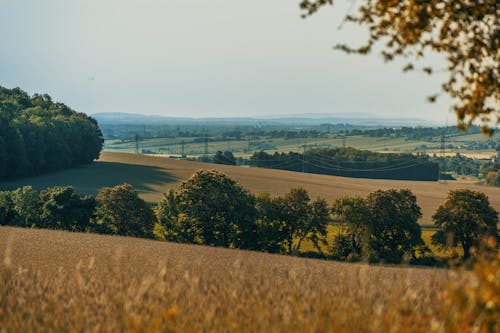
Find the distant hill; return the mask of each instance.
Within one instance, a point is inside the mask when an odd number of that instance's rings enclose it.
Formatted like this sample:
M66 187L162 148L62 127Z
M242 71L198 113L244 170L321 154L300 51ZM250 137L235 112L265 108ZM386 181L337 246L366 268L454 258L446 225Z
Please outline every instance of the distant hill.
M92 115L97 120L100 125L239 125L288 125L292 126L303 125L319 125L327 123L336 124L347 124L363 126L434 126L439 124L435 122L417 118L404 118L380 117L367 113L354 113L310 114L302 114L282 116L276 115L272 115L264 117L213 117L201 118L179 117L172 117L157 115L148 115L129 113L97 113Z

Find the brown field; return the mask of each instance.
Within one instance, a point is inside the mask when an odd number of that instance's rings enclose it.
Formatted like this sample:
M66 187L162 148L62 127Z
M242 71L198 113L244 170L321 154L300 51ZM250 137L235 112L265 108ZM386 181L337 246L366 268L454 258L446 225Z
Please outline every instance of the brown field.
M452 332L446 319L448 312L439 301L445 285L464 273L435 269L403 268L349 264L200 246L186 245L131 238L42 230L0 227L0 332L156 332L430 332Z
M99 161L88 166L10 182L0 182L0 189L10 189L25 185L32 185L37 188L43 188L51 186L73 185L79 192L95 194L100 187L111 186L127 182L133 185L144 199L150 202L157 202L168 189L177 187L180 182L190 177L198 169L216 169L225 173L253 192L269 192L275 195L284 194L292 188L300 186L308 190L312 198L319 196L331 201L338 197L346 195L359 195L363 196L378 189L401 188L408 188L413 191L423 212L422 225L432 225L431 217L438 205L444 201L447 193L450 189L467 188L485 192L489 197L491 204L496 210L500 212L500 188L474 185L467 182L454 181L440 182L428 182L364 179L308 174L277 170L219 165L149 156L124 153L103 152Z

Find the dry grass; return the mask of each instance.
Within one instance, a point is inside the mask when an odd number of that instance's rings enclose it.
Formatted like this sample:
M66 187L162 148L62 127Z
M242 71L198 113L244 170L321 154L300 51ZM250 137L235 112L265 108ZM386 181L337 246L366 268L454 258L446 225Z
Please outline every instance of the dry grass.
M438 316L441 307L436 301L444 285L454 278L453 273L443 270L368 266L359 264L347 264L225 249L157 242L139 239L41 230L0 227L0 257L4 259L0 269L0 332L86 331L93 332L141 331L232 332L411 332L446 331Z
M418 203L423 211L423 218L419 221L423 226L432 224L431 217L438 205L445 201L447 192L452 189L465 188L482 191L488 195L492 206L500 212L500 188L475 185L453 181L449 181L445 183L430 182L364 179L308 174L286 171L256 168L250 168L219 165L188 161L182 161L159 157L121 153L103 152L100 160L88 166L11 182L0 182L0 189L10 189L25 185L32 185L38 188L53 186L73 185L80 192L94 194L103 186L112 186L127 182L133 185L144 199L150 202L157 202L168 189L177 187L180 182L190 177L198 169L216 169L225 173L253 192L268 192L275 195L281 195L287 192L292 188L301 186L308 190L312 198L320 196L331 202L336 198L347 195L358 195L365 196L371 192L379 189L400 188L410 188L417 197Z

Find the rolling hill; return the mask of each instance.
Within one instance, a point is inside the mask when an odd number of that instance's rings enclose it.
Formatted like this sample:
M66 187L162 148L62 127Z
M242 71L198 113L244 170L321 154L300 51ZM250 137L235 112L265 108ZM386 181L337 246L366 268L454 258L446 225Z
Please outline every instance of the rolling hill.
M389 267L339 263L236 250L170 243L123 237L43 230L0 227L0 327L7 332L118 332L325 332L385 332L389 331L426 332L436 325L444 324L437 297L447 283L458 275L445 270Z
M444 182L429 182L361 179L309 174L277 170L211 164L152 156L110 152L102 152L99 160L87 166L44 175L7 182L0 182L0 189L11 189L26 185L31 185L37 188L43 188L54 186L72 185L81 193L96 194L99 188L106 186L112 186L126 182L132 184L144 199L152 203L157 202L168 189L177 187L179 183L189 178L198 169L216 169L225 173L253 192L268 192L275 195L282 195L294 187L303 187L309 191L311 197L319 196L325 198L330 202L336 198L347 195L359 195L364 196L371 192L379 189L400 188L410 188L416 196L423 213L423 217L419 222L423 225L431 225L431 217L435 210L445 199L447 192L452 189L467 188L485 192L494 208L500 212L500 188L472 185L454 181Z

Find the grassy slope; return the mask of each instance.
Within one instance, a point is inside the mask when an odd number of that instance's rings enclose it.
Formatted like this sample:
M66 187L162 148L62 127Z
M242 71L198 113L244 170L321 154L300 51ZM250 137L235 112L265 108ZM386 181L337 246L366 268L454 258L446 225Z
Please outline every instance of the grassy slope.
M29 229L0 227L0 326L7 331L191 331L302 332L389 331L429 331L432 317L438 314L439 304L435 302L436 295L450 279L450 272L443 270L387 267L320 261L243 251L152 241L132 238Z
M432 215L439 204L443 202L449 190L464 187L485 192L489 197L491 204L496 210L500 212L500 188L473 185L450 181L446 183L387 180L361 179L309 174L277 170L228 166L176 160L159 157L121 153L103 152L99 161L88 166L20 180L0 183L0 189L11 189L26 185L32 185L37 188L43 188L51 186L73 185L79 192L94 194L102 187L115 185L127 182L133 185L144 199L150 202L157 202L161 197L162 193L171 188L176 188L180 182L190 177L198 169L217 169L240 182L243 186L255 193L266 191L276 195L283 194L292 188L301 186L308 190L312 198L319 196L331 201L335 198L346 195L366 195L372 191L379 189L400 188L410 188L417 197L418 202L423 211L423 217L420 222L424 225L430 225Z

